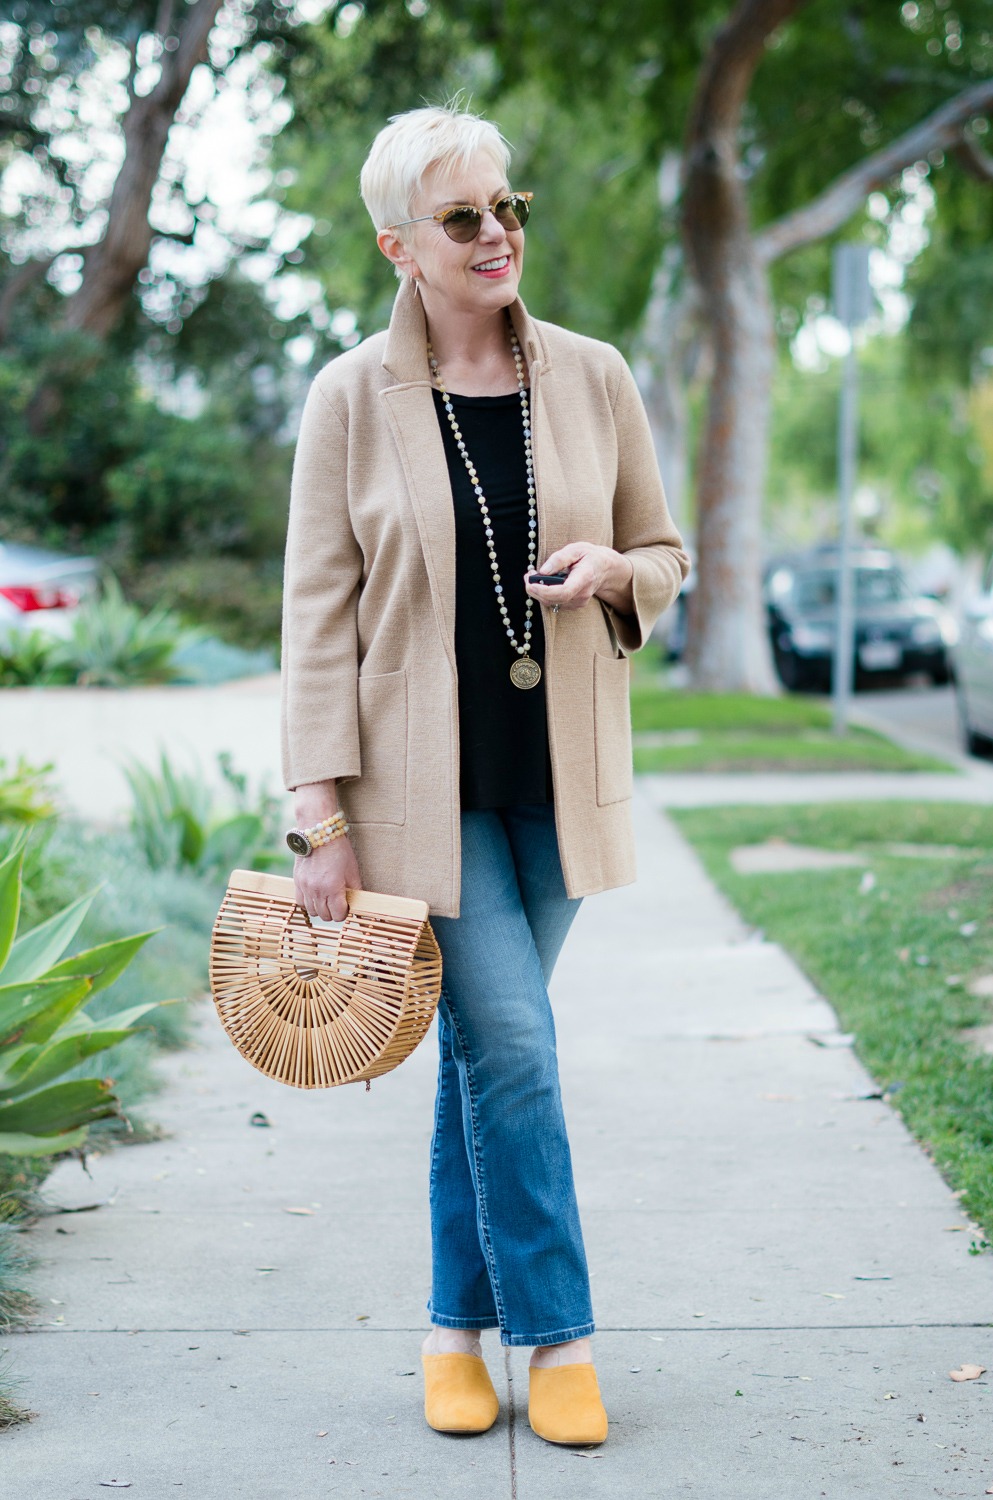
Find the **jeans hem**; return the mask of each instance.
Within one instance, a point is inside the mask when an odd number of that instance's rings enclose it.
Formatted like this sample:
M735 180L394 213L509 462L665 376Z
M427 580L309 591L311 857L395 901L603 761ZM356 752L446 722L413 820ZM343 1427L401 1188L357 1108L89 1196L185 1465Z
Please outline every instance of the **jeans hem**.
M578 1326L542 1334L512 1334L501 1329L501 1345L513 1347L521 1346L540 1347L569 1342L595 1334L595 1323L591 1321Z
M492 1314L477 1318L459 1318L446 1316L429 1310L430 1322L436 1326L454 1329L483 1329L499 1327L499 1321L496 1315Z

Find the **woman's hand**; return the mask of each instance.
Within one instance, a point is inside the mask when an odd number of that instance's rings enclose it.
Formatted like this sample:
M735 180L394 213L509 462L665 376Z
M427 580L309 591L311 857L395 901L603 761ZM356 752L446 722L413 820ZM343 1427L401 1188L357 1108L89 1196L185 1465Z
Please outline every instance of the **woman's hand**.
M343 836L317 848L309 856L295 858L294 873L296 902L311 916L328 921L342 921L347 915L346 889L362 889L362 882L355 854L347 836Z
M535 571L543 573L568 572L568 577L563 585L541 585L527 583L531 569L524 576L526 592L543 605L568 610L580 609L597 596L620 614L634 613L634 601L632 585L633 565L627 557L611 548L586 542L568 543L551 554Z

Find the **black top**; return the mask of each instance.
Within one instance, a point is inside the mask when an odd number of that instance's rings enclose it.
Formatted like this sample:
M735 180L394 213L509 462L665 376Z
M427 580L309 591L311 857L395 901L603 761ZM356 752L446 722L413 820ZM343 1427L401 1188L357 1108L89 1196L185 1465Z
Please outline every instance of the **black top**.
M544 678L530 691L515 688L508 673L517 654L506 633L495 590L482 515L439 392L433 392L452 485L456 536L456 605L455 644L459 700L461 805L464 811L551 801L552 796ZM524 442L520 399L517 393L493 397L450 396L467 451L475 466L489 511L502 587L517 643L523 643L526 595L521 580L528 561L528 506ZM533 604L530 656L544 668L544 636L541 605Z

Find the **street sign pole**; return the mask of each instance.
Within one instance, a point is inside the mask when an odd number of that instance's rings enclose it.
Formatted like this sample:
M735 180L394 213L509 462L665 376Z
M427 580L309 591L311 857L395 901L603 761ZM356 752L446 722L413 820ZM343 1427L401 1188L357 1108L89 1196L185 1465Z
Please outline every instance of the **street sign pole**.
M850 344L844 360L838 424L839 523L838 565L836 599L837 613L833 668L833 729L836 736L847 733L849 708L853 682L855 640L854 583L851 564L852 501L856 464L857 420L857 381L858 369L855 348L854 330L849 330Z
M849 330L849 345L843 369L838 428L839 531L836 602L837 608L833 668L833 731L838 735L846 734L853 679L855 647L855 600L851 561L852 503L857 467L857 386L858 374L855 331L868 317L870 309L870 289L868 275L869 246L841 243L835 247L833 259L833 298L835 315Z

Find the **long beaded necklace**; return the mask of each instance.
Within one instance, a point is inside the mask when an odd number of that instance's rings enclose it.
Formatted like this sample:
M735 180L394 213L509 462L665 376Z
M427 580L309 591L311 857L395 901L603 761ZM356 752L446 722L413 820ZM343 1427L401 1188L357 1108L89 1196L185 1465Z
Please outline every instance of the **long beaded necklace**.
M526 595L525 624L522 644L518 641L509 617L496 552L491 517L477 471L468 453L450 397L445 387L439 366L428 337L427 350L429 364L443 401L458 449L463 459L480 508L496 596L504 628L511 645L517 655L510 668L510 678L515 687L525 690L535 687L541 679L541 667L530 655L532 627L533 597ZM531 426L522 355L515 330L510 323L509 333L515 366L522 412L528 499L528 572L534 572L536 564L537 531L536 493L531 442Z

